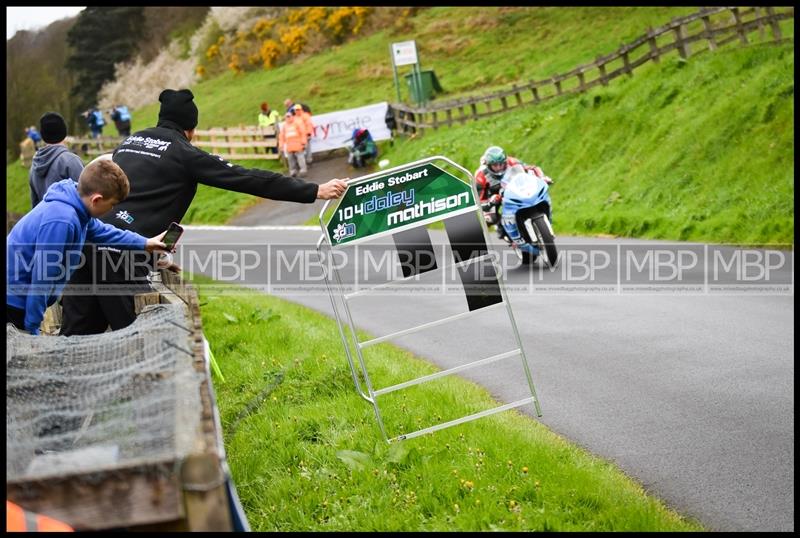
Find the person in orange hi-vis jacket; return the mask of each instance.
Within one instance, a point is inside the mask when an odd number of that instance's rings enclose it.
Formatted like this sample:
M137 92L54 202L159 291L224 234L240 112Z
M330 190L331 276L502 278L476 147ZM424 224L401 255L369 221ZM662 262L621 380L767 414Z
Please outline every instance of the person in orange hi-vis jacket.
M279 136L279 145L280 149L284 154L287 160L289 169L289 175L294 176L299 173L299 177L304 177L307 172L307 166L304 152L308 139L308 135L303 120L297 116L294 109L289 109L285 115L285 121L280 129Z
M74 530L71 526L50 517L25 510L19 506L7 500L7 532L73 532Z
M311 139L314 134L314 126L311 118L311 114L303 109L302 104L295 104L294 106L295 114L302 119L307 133L307 142L305 148L305 154L306 164L310 165L312 162Z

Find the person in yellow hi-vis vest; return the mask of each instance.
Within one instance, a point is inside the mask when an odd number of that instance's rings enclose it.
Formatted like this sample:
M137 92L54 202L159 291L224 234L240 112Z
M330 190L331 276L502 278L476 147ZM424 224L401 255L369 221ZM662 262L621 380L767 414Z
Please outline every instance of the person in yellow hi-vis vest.
M268 102L262 102L260 106L261 110L258 116L258 127L263 132L266 128L273 127L275 130L275 135L277 139L280 115L276 110L270 109ZM278 147L272 147L268 149L270 153L278 153ZM265 133L263 137L265 139L270 138Z
M7 500L7 532L74 532L73 528L67 524L50 517L25 510L19 506Z

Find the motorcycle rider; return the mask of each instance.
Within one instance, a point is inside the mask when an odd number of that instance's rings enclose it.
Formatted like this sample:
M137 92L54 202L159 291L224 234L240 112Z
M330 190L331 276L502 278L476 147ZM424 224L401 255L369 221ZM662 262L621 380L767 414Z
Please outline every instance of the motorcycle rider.
M474 175L481 205L488 225L497 225L497 236L509 243L511 242L506 233L504 228L500 223L500 218L496 210L502 203L502 191L501 180L509 167L519 164L527 171L549 184L553 183L552 179L545 175L539 166L529 165L511 156L507 156L504 150L498 146L490 146L485 151L480 161L480 165Z

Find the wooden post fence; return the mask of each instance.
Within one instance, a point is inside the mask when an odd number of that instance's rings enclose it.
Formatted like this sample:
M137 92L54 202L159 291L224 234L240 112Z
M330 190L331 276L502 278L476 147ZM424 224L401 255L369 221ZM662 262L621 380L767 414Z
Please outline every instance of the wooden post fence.
M689 58L690 52L689 47L687 42L686 42L682 24L678 24L675 30L675 42L679 52L680 57L685 60Z
M191 142L194 145L226 159L249 159L270 160L279 158L277 150L278 144L276 127L259 128L241 125L237 127L216 127L205 130L197 129ZM88 158L112 152L124 141L125 137L115 137L83 138L68 137L66 142L71 151Z
M704 15L702 19L704 26L705 32L704 36L708 41L709 50L712 51L716 50L717 47L715 37L711 23L708 15Z
M782 39L782 35L779 24L778 19L775 15L774 7L766 7L765 9L773 32L773 36L775 41L779 41Z
M273 126L262 128L241 125L237 127L225 128L214 128L206 130L196 130L191 144L229 160L276 160L280 158L278 150L277 130Z

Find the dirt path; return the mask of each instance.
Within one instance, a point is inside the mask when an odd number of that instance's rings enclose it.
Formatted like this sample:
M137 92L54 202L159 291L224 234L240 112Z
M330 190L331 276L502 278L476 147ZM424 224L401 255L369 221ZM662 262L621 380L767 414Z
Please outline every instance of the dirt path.
M318 200L311 204L303 204L265 199L259 203L248 208L230 220L228 224L242 226L273 225L302 225L313 215L318 215L324 204L324 200ZM342 154L334 154L328 157L316 156L314 161L309 167L306 181L321 184L333 178L354 178L371 173L374 169L355 169L349 166L346 153Z

